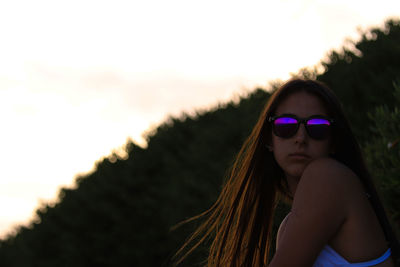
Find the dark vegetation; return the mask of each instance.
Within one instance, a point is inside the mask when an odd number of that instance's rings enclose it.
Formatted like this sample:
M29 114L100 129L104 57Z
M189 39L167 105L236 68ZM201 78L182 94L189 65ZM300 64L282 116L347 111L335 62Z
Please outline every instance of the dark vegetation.
M76 179L76 189L62 189L57 203L46 205L37 211L37 219L28 227L20 227L15 234L0 242L0 265L24 267L71 266L172 266L171 257L196 226L196 222L185 225L173 231L169 230L176 224L207 209L215 201L223 180L228 172L236 154L270 95L266 89L257 89L239 100L219 105L211 110L198 112L196 116L183 115L178 118L171 118L147 135L148 147L144 149L129 140L125 147L128 158L122 158L114 154L98 162L94 172ZM325 71L319 73L313 68L300 70L298 76L316 78L328 84L338 95L366 154L366 158L391 219L397 231L400 227L400 144L395 143L400 137L400 21L389 20L382 29L372 29L364 33L360 41L354 44L353 48L330 52L326 60L321 63ZM186 260L181 266L197 266L206 256L206 245ZM277 212L276 221L280 222L286 208L283 204Z

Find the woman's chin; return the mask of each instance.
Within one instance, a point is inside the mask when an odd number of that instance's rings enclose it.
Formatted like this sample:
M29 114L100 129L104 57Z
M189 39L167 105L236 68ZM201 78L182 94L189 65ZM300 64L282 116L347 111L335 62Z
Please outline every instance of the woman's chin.
M285 172L288 177L292 177L296 179L297 180L299 180L303 173L307 165L303 164L301 165L295 166L291 166L291 168L290 168Z

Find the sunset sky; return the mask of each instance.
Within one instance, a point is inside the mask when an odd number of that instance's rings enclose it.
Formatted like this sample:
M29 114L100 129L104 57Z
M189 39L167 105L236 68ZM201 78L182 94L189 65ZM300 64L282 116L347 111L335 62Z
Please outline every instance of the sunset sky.
M26 223L40 204L55 200L60 186L72 186L77 174L90 171L96 161L122 147L129 138L144 146L143 133L169 116L209 107L258 87L266 87L269 81L288 78L301 68L314 66L333 49L340 48L347 39L358 40L360 33L373 26L382 26L385 19L400 17L400 0L364 1L292 0L236 1L206 0L198 1L186 0L107 1L70 0L26 1L15 0L0 3L0 108L2 121L0 135L1 156L0 181L0 235L5 233L18 223Z

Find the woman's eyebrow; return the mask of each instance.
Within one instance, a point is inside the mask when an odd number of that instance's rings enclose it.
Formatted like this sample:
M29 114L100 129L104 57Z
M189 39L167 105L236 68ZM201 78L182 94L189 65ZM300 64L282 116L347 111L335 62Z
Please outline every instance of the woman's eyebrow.
M307 118L315 116L319 116L328 117L328 115L323 113L319 113L310 115L306 117L302 117L295 114L289 113L281 113L283 114L278 114L275 116L288 116L300 118Z

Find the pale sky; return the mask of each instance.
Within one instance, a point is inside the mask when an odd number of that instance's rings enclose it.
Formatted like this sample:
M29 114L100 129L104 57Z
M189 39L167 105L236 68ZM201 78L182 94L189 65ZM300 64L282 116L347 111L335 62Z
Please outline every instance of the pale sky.
M90 171L96 161L124 145L128 137L143 145L142 133L158 124L171 114L175 115L214 105L220 101L225 102L258 86L265 87L271 80L286 79L303 67L316 65L332 49L342 47L346 38L358 39L358 28L365 30L372 26L381 26L386 18L400 18L400 0L366 1L294 0L234 1L207 0L197 1L160 0L126 1L51 0L43 1L14 0L0 3L0 112L2 120L0 135L1 156L0 181L0 235L10 231L14 225L28 222L36 208L42 203L54 200L61 186L72 186L76 175Z

